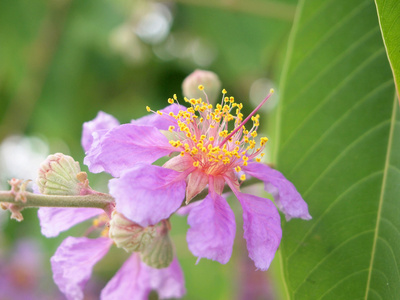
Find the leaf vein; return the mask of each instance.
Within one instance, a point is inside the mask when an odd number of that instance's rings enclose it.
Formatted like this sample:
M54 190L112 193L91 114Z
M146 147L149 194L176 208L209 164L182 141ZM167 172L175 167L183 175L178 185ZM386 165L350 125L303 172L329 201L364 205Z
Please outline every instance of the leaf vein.
M370 1L364 1L358 6L357 6L345 16L338 22L328 31L322 36L318 39L317 43L310 47L309 50L296 66L294 66L291 72L292 74L296 72L300 67L305 60L313 55L319 48L320 47L326 44L330 37L334 35L342 26L345 26L347 21L351 21L354 20L355 16L362 11L363 7L370 3Z
M320 137L297 161L292 170L290 174L292 174L300 167L303 162L315 148L323 142L324 138L325 138L337 127L341 124L341 121L351 114L351 113L359 107L373 95L378 92L382 89L387 87L388 86L393 84L393 80L391 79L386 82L383 83L366 95L361 99L357 102L349 109L328 128Z
M291 133L281 147L281 151L286 147L291 139L298 134L298 132L315 114L319 112L319 111L327 102L333 98L336 93L360 72L362 72L364 68L368 66L370 62L379 57L380 55L385 54L385 49L381 49L370 55L368 59L367 59L361 64L352 72L347 75L338 85L337 88L330 93L305 117Z
M294 103L297 99L301 99L302 94L309 90L323 75L327 73L336 66L344 59L352 53L356 51L358 47L363 45L370 37L379 32L379 28L376 27L367 32L358 39L349 47L339 55L329 64L322 68L320 72L316 73L313 79L308 81L299 91L290 103Z
M354 183L347 189L337 197L331 203L316 220L315 218L313 223L302 239L299 242L294 250L287 256L287 260L289 260L292 255L297 251L307 238L309 236L310 236L314 229L328 212L338 203L349 193L358 186L377 176L379 176L382 172L383 171L379 171L369 174L369 175L362 178L356 182Z
M376 130L380 129L380 128L385 126L388 123L390 123L390 120L385 120L369 129L369 130L365 132L356 139L351 143L342 151L340 153L327 167L318 177L318 178L313 181L310 186L303 194L305 198L318 182L322 179L323 179L325 174L336 165L337 162L349 152L351 148L355 147L358 143L362 142L364 138L366 138Z
M365 269L358 271L351 274L338 281L330 288L316 300L321 300L326 295L340 284L345 281L356 275L358 275L360 273L368 271L368 269Z
M352 237L345 240L334 248L328 253L324 257L323 259L319 260L317 264L307 273L304 276L304 280L294 289L294 293L296 293L300 287L306 283L306 278L307 278L323 263L338 250L346 245L352 241L366 234L373 232L373 230L365 230L356 235L352 236Z

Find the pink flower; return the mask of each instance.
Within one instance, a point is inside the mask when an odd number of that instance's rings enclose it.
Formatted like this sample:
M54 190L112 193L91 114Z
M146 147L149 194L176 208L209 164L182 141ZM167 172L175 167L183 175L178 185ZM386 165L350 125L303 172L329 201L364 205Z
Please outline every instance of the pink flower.
M243 207L244 233L250 258L254 261L257 268L264 270L268 268L280 243L282 233L279 214L274 204L268 199L240 192L240 185L247 175L260 179L265 183L265 189L274 194L276 203L288 220L294 217L310 220L307 205L295 188L283 175L260 162L267 138L261 137L259 147L256 140L260 117L254 113L270 98L271 92L245 120L241 112L243 105L235 102L234 97L225 97L225 89L223 101L214 108L211 104L200 99L184 99L191 106L188 108L179 105L176 96L168 101L171 105L162 110L128 124L113 127L106 132L93 130L90 136L86 130L81 141L94 140L87 148L85 162L92 172L106 171L117 177L109 182L110 193L116 198L116 209L124 214L129 219L143 226L151 225L169 217L181 207L184 197L187 203L208 186L209 193L202 202L189 211L188 221L190 228L187 235L189 248L195 256L212 259L224 263L229 261L236 231L234 214L226 200L222 195L225 185L228 185ZM172 157L162 167L151 164L163 156ZM252 128L246 129L245 125L250 119L253 123Z
M160 299L181 298L185 293L183 274L176 256L168 267L161 269L152 268L143 263L138 253L133 253L104 288L101 293L100 300L130 299L146 300L152 290L157 291ZM84 299L84 288L91 276L94 265L102 259L114 242L109 236L106 228L100 237L92 239L85 237L67 237L58 248L51 260L54 281L66 298L70 300ZM99 209L77 208L39 208L39 217L43 235L50 237L57 236L60 232L68 229L78 223L98 215L99 217L94 221L92 229L103 229L109 218Z
M185 294L185 289L183 283L183 275L176 257L167 268L161 269L155 269L148 266L142 262L138 254L133 253L105 287L101 293L101 300L126 299L130 299L147 300L151 290L157 290L160 299L179 298ZM59 247L51 260L54 281L69 300L74 300L83 299L83 290L86 283L90 277L94 266L108 251L113 242L110 238L101 237L96 239L67 237Z

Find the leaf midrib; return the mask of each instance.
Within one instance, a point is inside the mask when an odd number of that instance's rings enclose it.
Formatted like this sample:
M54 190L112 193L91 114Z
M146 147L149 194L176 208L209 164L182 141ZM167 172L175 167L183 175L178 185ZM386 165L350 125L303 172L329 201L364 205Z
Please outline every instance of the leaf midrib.
M366 290L364 299L367 300L370 289L370 286L373 266L375 257L376 247L378 236L381 218L383 201L385 194L388 172L390 165L390 159L392 147L393 135L394 130L396 122L395 123L397 108L396 110L397 100L396 92L394 97L390 131L388 141L388 146L386 154L384 167L383 169L383 173L382 186L379 201L376 224L375 227L375 232L373 241L372 246L371 258L370 262L367 282L366 286Z
M299 22L300 16L304 6L305 0L299 0L296 10L292 28L289 36L287 49L286 54L286 58L283 65L279 89L281 93L281 99L285 98L284 97L284 90L289 69L289 64L291 60L293 54L294 42L296 36L299 28ZM280 141L281 129L282 103L280 100L277 110L276 117L275 143L273 151L272 150L273 156L273 160L278 165L278 149ZM284 281L284 282L286 286L286 282ZM284 287L287 289L287 286Z
M286 79L288 75L289 68L289 64L293 54L294 42L296 36L299 29L299 22L302 10L304 6L305 0L299 0L296 10L292 29L289 36L287 49L286 54L286 58L283 66L280 84L281 98L282 100L284 97L284 88L286 83ZM278 150L281 132L281 125L282 105L283 107L281 100L278 106L277 111L275 138L276 139L273 151L273 158L276 164L278 164ZM291 298L287 282L285 276L286 271L283 263L282 250L279 250L278 252L281 277L283 285L284 292L286 296L286 300L290 300Z

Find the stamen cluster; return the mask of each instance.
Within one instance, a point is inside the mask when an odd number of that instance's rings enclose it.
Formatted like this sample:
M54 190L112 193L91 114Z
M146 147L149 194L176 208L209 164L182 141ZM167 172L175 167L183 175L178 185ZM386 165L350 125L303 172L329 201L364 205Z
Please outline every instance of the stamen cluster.
M184 101L190 105L186 110L181 110L176 114L170 111L169 116L175 119L178 127L170 125L169 130L173 135L173 139L168 142L179 151L181 156L190 156L193 160L193 166L199 168L207 174L217 175L225 173L229 169L233 169L237 172L241 172L241 166L246 166L249 160L256 159L258 162L264 154L263 150L268 138L264 137L261 138L259 148L255 139L257 136L257 130L259 126L259 114L249 116L253 124L251 129L246 129L245 124L248 118L244 121L241 111L243 107L243 103L236 103L234 97L227 97L224 89L221 103L216 105L215 108L209 103L207 98L206 102L201 99L190 99L184 98ZM176 94L171 98L167 99L170 104L179 103ZM199 86L199 90L203 90L204 86ZM240 179L242 180L246 179L244 175ZM229 129L233 122L233 129ZM147 111L152 111L148 107ZM156 113L163 115L158 111Z

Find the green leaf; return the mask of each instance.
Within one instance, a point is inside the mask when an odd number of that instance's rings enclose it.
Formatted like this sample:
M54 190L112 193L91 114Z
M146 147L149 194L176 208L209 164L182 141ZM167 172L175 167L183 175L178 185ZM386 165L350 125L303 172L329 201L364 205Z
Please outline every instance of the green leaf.
M400 100L399 88L400 86L400 1L396 0L375 0L376 7L377 9L380 27L387 54L392 70L395 79L397 94Z
M281 102L278 113L278 149L277 166L296 186L308 204L312 221L294 220L284 224L282 244L280 248L281 266L286 287L287 299L398 299L400 291L400 117L393 79L380 34L374 3L367 0L359 1L337 0L331 1L301 0L290 38L288 52L281 82Z

